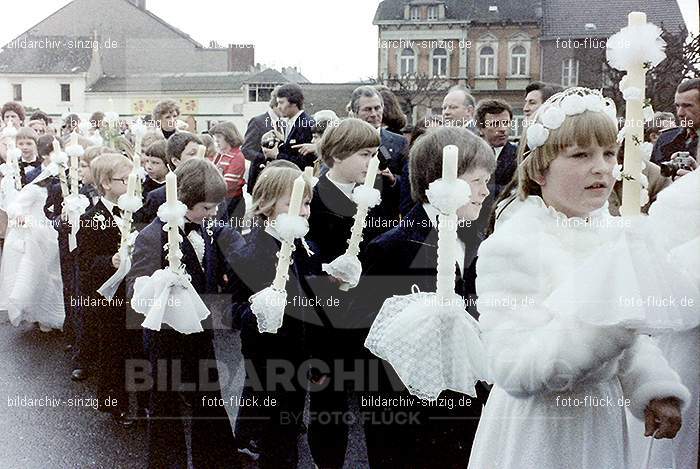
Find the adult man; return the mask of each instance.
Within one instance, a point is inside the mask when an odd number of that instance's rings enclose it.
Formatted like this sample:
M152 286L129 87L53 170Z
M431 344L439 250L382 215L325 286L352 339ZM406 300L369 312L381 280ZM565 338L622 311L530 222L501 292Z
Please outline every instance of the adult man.
M677 88L674 100L676 111L680 126L674 129L665 131L660 134L654 146L651 161L657 164L670 160L673 153L680 151L686 151L697 160L697 150L700 131L700 78L694 78L680 83Z
M276 94L279 87L276 87L272 92L268 110L261 114L250 119L247 128L241 150L246 158L250 163L250 167L247 180L247 191L252 194L253 188L258 175L264 165L266 158L261 145L261 140L263 135L271 130L283 131L278 107Z
M393 215L398 216L399 212L399 194L403 195L403 191L398 191L401 186L399 174L403 172L408 159L407 155L408 147L406 139L402 136L389 131L382 127L382 123L384 106L382 97L374 87L368 86L361 86L352 91L350 107L354 116L371 124L380 134L380 143L379 152L386 160L387 168L381 171L382 181L397 189L394 194L397 199L388 201L385 206L393 211ZM390 216L389 212L384 215Z
M484 140L491 146L497 159L497 164L492 182L494 198L498 196L501 190L510 182L517 167L517 146L507 141L512 119L512 109L509 104L501 100L480 100L476 110L476 124Z
M464 127L471 131L476 133L475 124L473 120L475 107L475 100L466 87L460 86L455 86L450 89L444 99L442 105L442 114L445 126L453 126Z
M279 147L278 159L284 159L295 163L302 170L307 166L312 166L315 160L315 155L308 153L303 155L300 151L300 145L310 143L313 137L312 130L315 125L314 120L303 110L304 100L303 91L299 85L291 83L281 86L277 91L277 106L284 124L282 126L284 140Z
M536 81L531 83L526 87L525 92L526 93L524 106L523 107L523 112L525 116L525 126L529 122L537 109L548 99L553 95L563 90L563 88L557 85L547 84Z

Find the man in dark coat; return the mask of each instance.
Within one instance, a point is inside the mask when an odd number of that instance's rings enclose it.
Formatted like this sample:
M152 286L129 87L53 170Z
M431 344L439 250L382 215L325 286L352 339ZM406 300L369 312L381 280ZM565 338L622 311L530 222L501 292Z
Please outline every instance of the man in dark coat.
M661 133L656 142L652 154L651 161L659 165L670 160L673 153L681 151L687 152L697 160L697 151L700 132L700 77L682 82L678 85L674 99L677 113L681 126L675 129L667 130Z

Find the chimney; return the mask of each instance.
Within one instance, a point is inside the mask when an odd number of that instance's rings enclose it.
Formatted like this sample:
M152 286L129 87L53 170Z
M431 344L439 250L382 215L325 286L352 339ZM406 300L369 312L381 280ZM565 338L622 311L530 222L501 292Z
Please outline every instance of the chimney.
M129 2L141 10L146 10L146 0L128 0Z
M228 71L241 72L248 72L255 65L254 54L255 49L253 44L228 44Z

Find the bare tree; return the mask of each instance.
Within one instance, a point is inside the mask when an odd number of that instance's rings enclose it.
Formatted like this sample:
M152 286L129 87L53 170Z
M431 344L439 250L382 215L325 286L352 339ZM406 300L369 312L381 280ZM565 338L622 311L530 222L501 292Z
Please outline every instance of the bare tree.
M399 99L403 106L403 110L409 118L413 118L415 109L420 106L432 107L433 102L443 97L445 93L453 84L451 80L436 76L432 77L426 74L411 74L404 76L391 75L385 79L380 79L379 83L385 85L390 88Z

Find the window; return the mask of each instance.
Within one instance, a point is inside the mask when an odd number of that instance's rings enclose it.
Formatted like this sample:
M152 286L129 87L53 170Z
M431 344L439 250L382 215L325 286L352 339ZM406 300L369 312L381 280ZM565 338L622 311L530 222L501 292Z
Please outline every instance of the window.
M578 86L578 80L579 64L578 60L571 58L565 59L562 63L562 79L561 83L563 87Z
M249 88L248 94L248 102L268 102L271 100L272 92L275 86L274 84L251 84L247 87Z
M14 84L12 85L13 91L13 100L16 101L22 101L22 85L20 84Z
M413 50L409 48L404 48L401 54L400 63L401 76L411 75L415 73L415 54Z
M511 65L510 76L527 76L527 51L525 47L521 45L517 45L511 49Z
M60 87L61 97L61 101L64 102L71 102L70 84L61 84Z
M415 21L416 20L420 20L420 11L418 7L411 7L410 10L410 19Z
M495 76L495 53L493 47L488 45L481 48L479 52L479 71L478 75L483 76Z
M433 50L432 69L432 76L445 77L447 74L447 63L448 55L446 49L442 48L437 48Z
M437 6L432 6L428 7L427 19L433 21L438 20L439 15L438 8Z

